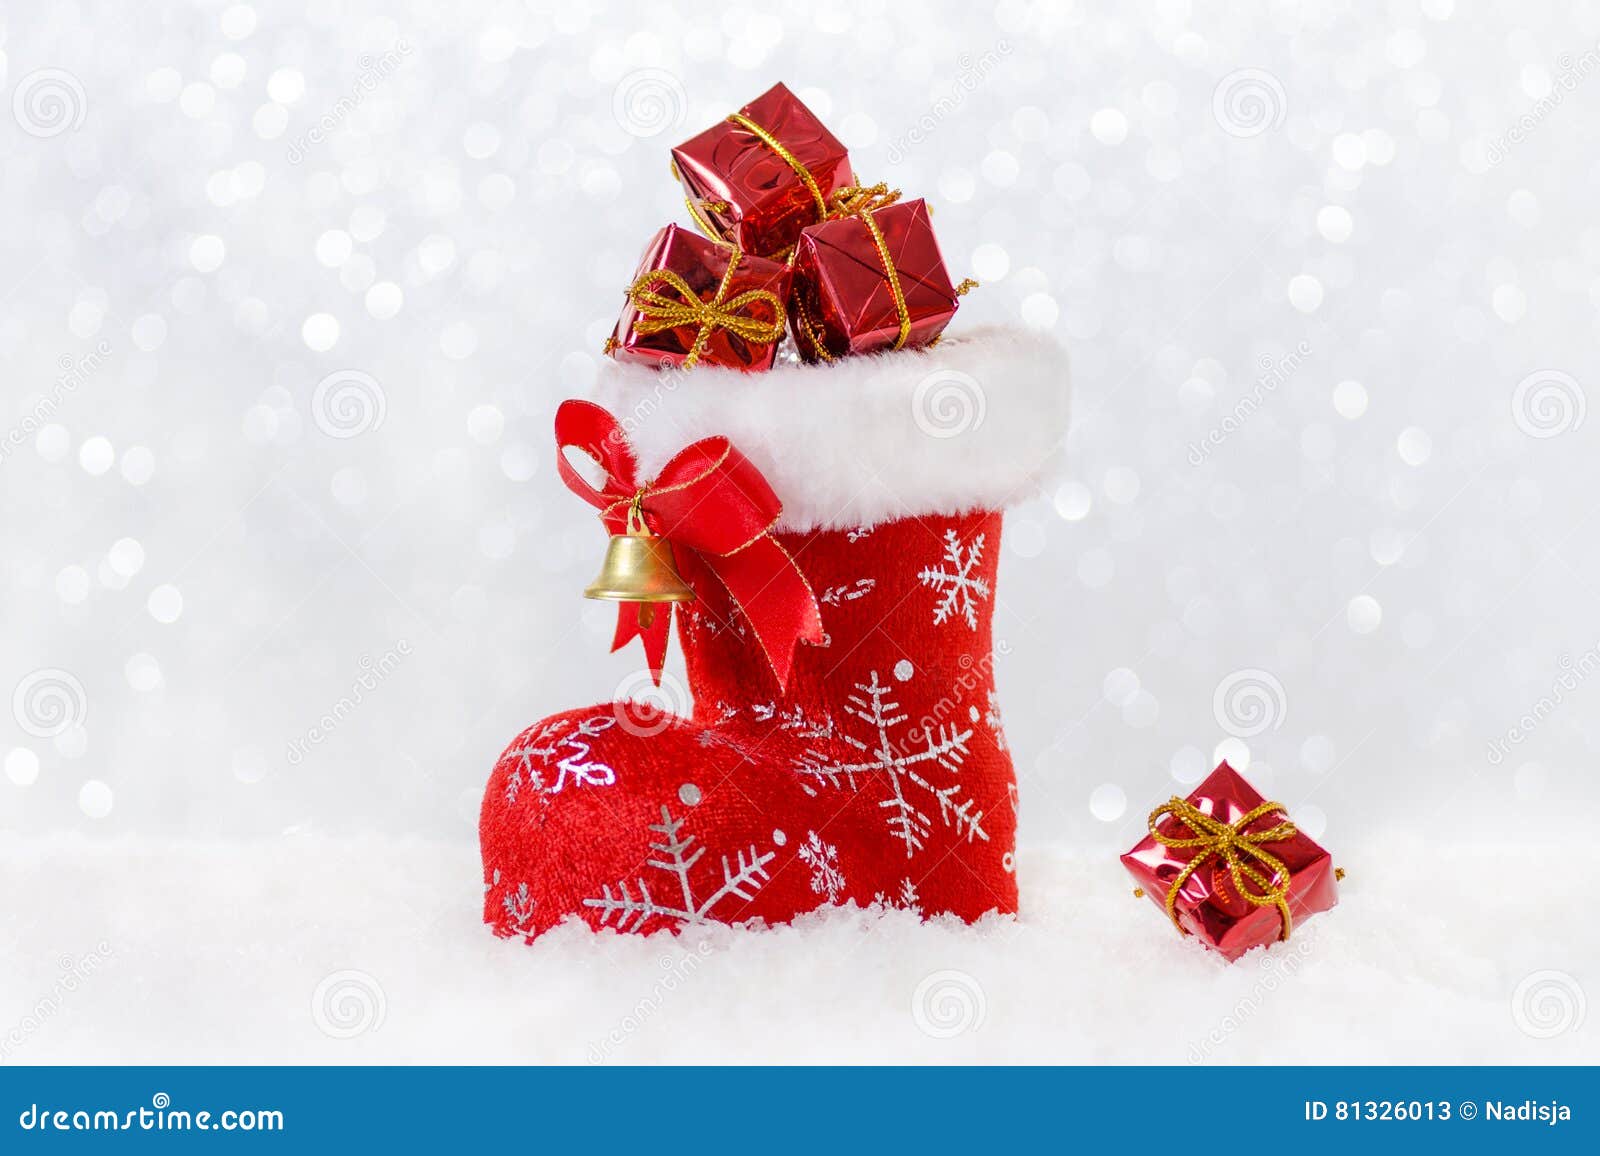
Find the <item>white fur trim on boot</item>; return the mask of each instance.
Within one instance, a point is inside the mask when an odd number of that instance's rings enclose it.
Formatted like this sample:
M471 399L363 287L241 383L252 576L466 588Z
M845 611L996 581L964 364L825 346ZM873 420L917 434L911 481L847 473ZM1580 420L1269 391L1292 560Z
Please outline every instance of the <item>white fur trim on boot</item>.
M825 364L781 364L765 374L702 366L682 373L607 362L594 386L594 399L617 416L638 455L641 477L652 477L678 450L703 437L723 434L761 470L783 503L782 530L865 526L900 517L994 509L1036 496L1058 467L1068 421L1068 376L1065 350L1053 338L1018 328L990 327L948 336L934 347L847 358Z

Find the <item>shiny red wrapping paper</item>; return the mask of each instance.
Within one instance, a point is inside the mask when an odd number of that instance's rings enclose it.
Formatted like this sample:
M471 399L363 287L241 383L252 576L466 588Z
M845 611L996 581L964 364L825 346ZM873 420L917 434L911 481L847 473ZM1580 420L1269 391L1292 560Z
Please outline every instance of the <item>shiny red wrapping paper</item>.
M819 343L831 358L892 348L900 333L900 320L887 272L869 227L860 217L849 216L807 227L800 236L794 259L795 291L790 304L790 321L801 356L809 361L822 359L815 346ZM917 199L894 203L872 214L892 258L911 323L904 349L928 344L944 329L956 311L959 299L944 264L924 201Z
M726 119L672 150L674 169L689 200L722 239L740 246L745 252L766 256L787 256L803 227L821 218L815 198L793 166L747 128ZM821 122L781 82L741 109L741 114L767 131L810 173L824 201L838 188L854 183L846 150Z
M1215 854L1189 877L1179 892L1175 907L1181 928L1232 961L1254 947L1272 944L1282 936L1282 919L1277 905L1256 906L1238 895L1226 863ZM1286 839L1261 845L1287 868L1290 878L1286 900L1296 929L1312 914L1332 908L1337 901L1336 873L1328 852L1301 831ZM1191 859L1205 850L1169 848L1149 834L1121 859L1131 875L1167 921L1166 897L1172 883ZM1264 802L1262 796L1224 761L1186 800L1203 813L1231 825ZM1170 814L1159 821L1158 828L1167 837L1187 838L1192 832ZM1246 826L1245 832L1260 832L1283 822L1283 813L1273 812Z
M636 272L636 279L652 271L667 270L682 278L698 301L713 302L735 251L676 225L668 225L657 233L647 247ZM695 344L701 325L688 323L654 333L639 333L641 310L631 295L626 301L608 350L617 360L663 368L682 366ZM771 370L782 333L769 342L755 342L714 324L709 333L697 363L757 371ZM722 299L728 301L749 290L769 291L780 303L789 300L791 271L780 263L742 253ZM782 322L784 312L759 299L739 309L737 314L764 322ZM656 284L653 291L676 301L683 297L668 285Z

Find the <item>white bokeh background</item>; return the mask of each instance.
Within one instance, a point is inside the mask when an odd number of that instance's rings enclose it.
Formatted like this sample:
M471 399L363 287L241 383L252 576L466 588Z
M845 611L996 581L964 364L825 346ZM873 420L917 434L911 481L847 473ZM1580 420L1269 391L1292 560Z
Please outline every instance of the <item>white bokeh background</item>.
M608 654L608 609L578 599L603 549L593 518L555 479L549 428L554 403L590 379L640 248L658 226L683 216L666 149L782 78L837 130L861 174L928 197L952 272L981 279L954 326L1005 320L1054 330L1071 347L1075 414L1066 480L1018 508L1007 524L996 631L1009 647L998 673L1029 848L1083 865L1073 885L1126 898L1114 855L1135 841L1149 807L1194 783L1224 752L1369 881L1418 868L1434 835L1459 850L1383 918L1403 922L1445 890L1460 914L1429 935L1521 942L1458 978L1490 1041L1512 1026L1504 999L1535 968L1579 976L1595 940L1560 914L1578 888L1561 846L1600 797L1600 419L1585 414L1599 378L1600 7L1393 3L1362 14L1310 3L1237 10L1148 2L1104 12L1045 4L808 5L320 4L18 4L0 32L0 398L0 679L13 707L0 713L0 842L8 865L15 991L49 988L59 955L122 942L119 967L163 992L194 976L145 957L138 931L166 912L159 943L204 942L214 906L164 907L170 888L217 886L252 907L297 966L260 957L259 990L281 992L301 1018L319 977L366 964L358 951L284 946L302 884L337 926L365 904L372 868L276 873L335 847L359 846L426 881L413 935L480 951L473 847L479 790L504 742L543 713L609 697L639 658ZM109 992L37 1032L34 1055L206 1054L183 1030L161 1046ZM1469 915L1486 861L1505 845L1533 855L1518 881L1537 933ZM1131 951L1172 951L1176 975L1199 965L1132 901L1094 909ZM1059 916L1064 939L1090 931L1023 875L1024 901ZM306 737L365 674L361 705L314 744ZM1580 1025L1531 1059L1580 1054ZM1407 868L1386 863L1384 831L1404 831ZM1266 1035L1239 1057L1282 1054ZM1329 963L1324 996L1351 973Z

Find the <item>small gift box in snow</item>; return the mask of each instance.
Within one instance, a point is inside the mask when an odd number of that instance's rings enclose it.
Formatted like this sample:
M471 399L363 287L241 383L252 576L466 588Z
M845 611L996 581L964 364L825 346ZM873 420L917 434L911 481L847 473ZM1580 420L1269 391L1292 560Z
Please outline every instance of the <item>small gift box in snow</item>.
M1289 938L1294 928L1312 914L1332 908L1337 901L1337 872L1327 851L1294 826L1282 804L1267 801L1224 761L1187 799L1173 798L1150 813L1150 833L1121 859L1145 895L1160 907L1181 934L1194 936L1232 962L1251 948Z

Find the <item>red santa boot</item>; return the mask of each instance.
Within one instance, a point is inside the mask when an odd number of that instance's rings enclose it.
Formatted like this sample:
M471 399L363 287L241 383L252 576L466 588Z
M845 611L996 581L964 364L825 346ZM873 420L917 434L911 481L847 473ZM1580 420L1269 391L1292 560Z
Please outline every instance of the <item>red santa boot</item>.
M824 904L879 902L968 919L1018 909L1014 861L1017 790L995 699L991 627L1003 505L1033 496L1054 465L1065 429L1066 367L1060 348L1038 336L994 329L922 349L747 375L710 368L668 383L639 368L612 367L598 386L604 409L563 407L571 444L606 463L606 477L594 488L569 479L620 530L631 512L666 542L696 597L676 612L695 707L691 718L643 715L630 703L606 703L540 720L508 746L490 779L481 817L487 920L499 934L531 938L566 918L641 933L705 922L783 922ZM642 633L650 664L659 664L669 606L641 632L634 603L622 604L619 642ZM762 505L767 495L781 499L781 513Z

